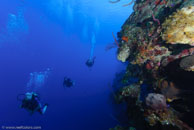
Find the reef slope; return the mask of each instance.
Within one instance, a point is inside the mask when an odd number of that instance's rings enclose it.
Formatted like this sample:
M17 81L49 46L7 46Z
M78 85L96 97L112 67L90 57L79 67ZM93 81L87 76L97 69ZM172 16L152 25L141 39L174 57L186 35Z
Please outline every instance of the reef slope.
M193 106L194 94L194 0L136 0L133 7L134 11L123 25L121 30L118 34L119 41L119 45L117 57L121 62L127 62L128 66L125 73L122 78L122 86L116 93L116 99L118 103L123 103L127 104L127 114L129 121L128 125L124 126L118 126L112 129L122 130L135 128L141 130L191 130L194 126L193 118L194 116L194 104ZM130 81L133 79L139 79L134 82Z

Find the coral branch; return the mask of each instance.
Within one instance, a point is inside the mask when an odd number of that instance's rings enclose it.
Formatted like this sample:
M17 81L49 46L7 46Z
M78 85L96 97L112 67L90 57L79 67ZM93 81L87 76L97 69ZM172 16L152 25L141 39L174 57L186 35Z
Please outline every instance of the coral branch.
M136 0L133 0L129 3L122 6L125 7L130 5L134 3L133 2Z
M159 24L157 25L160 25L160 21L159 20L155 18L154 14L152 14L153 20Z
M116 3L120 1L120 0L113 1L109 0L109 3Z
M116 41L116 37L115 37L113 32L112 31L112 35L114 39L117 46L119 47L119 44L117 40Z

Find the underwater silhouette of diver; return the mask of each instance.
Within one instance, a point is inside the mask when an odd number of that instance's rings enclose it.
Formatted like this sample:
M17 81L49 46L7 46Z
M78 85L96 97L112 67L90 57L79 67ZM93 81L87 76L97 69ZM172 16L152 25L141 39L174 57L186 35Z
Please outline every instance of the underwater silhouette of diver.
M95 61L96 57L91 58L93 59L88 59L85 64L86 64L86 66L90 68L91 67L93 66Z
M75 82L69 78L68 77L64 77L63 86L66 87L71 87L75 85Z
M94 52L96 41L96 36L94 32L92 33L91 44L92 44L90 54L89 59L87 59L87 61L85 63L88 68L91 68L94 64L96 57L94 56Z
M34 92L26 92L28 93L18 95L18 97L24 95L22 96L26 96L21 100L19 101L22 101L21 108L24 108L25 109L32 114L37 111L38 112L41 114L44 114L45 113L48 106L48 104L45 104L42 108L41 102L40 104L40 99L38 95L39 94L37 94Z

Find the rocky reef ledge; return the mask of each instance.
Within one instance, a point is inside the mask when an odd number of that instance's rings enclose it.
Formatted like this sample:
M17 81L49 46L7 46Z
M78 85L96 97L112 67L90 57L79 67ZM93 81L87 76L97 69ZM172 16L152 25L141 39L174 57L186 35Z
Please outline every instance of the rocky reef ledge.
M194 126L194 0L136 0L133 7L134 11L123 25L121 31L117 34L119 46L117 57L121 62L127 62L128 64L125 72L122 77L121 81L122 85L116 92L115 100L119 103L125 103L127 107L126 117L127 116L129 120L129 124L124 126L120 125L110 129L112 130L129 130L133 129L142 130L193 130Z

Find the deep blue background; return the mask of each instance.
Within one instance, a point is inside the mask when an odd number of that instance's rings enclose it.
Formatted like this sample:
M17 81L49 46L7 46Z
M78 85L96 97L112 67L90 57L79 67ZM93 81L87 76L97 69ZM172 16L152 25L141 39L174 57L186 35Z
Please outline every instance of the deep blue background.
M132 6L126 7L121 6L131 1L124 0L118 3L114 4L109 3L108 0L21 0L1 0L0 3L0 125L16 126L20 125L31 126L40 126L45 130L105 130L118 124L113 118L112 114L114 110L110 102L109 95L111 90L107 85L113 81L115 74L125 68L116 58L116 48L106 52L105 49L107 44L111 44L115 41L112 36L113 31L115 35L120 30L122 25L129 16L132 11ZM51 72L43 87L37 89L40 94L41 102L50 104L44 116L37 113L31 116L24 109L20 109L20 102L16 100L17 95L27 91L26 86L29 80L29 74L33 72L38 72L43 71L47 68L51 68ZM17 14L21 9L23 12L24 20L27 27L22 30L23 26L20 26L21 29L10 36L6 27L9 21L9 14ZM95 64L92 69L88 69L85 65L85 61L89 58L90 54L92 33L95 33L96 39L94 54L97 58ZM62 85L64 76L68 76L77 82L73 88L64 88Z

